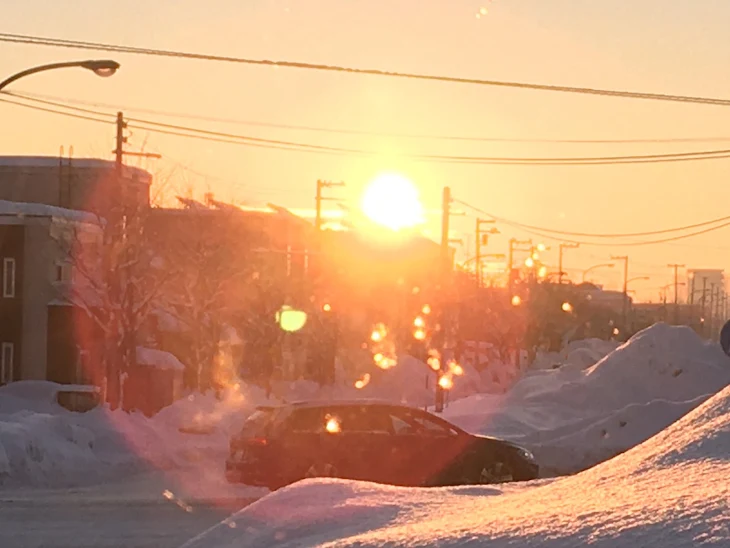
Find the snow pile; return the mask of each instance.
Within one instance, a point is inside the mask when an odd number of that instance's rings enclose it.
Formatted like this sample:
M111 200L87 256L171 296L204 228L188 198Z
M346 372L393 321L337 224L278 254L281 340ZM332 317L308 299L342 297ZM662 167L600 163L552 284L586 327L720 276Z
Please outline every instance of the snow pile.
M300 380L291 382L281 381L272 383L272 398L288 402L307 400L356 399L367 399L406 404L418 407L425 407L433 404L436 376L428 365L408 355L398 357L397 365L386 370L381 370L374 367L371 374L357 378L351 378L340 369L332 386L322 386L312 381ZM479 393L485 391L485 386L490 386L473 367L464 364L462 376L453 376L453 388L449 393L449 398L453 400ZM511 377L505 375L506 382L512 384Z
M119 477L151 467L168 471L186 472L203 492L215 483L217 487L225 484L222 472L230 435L237 430L256 405L267 401L260 390L241 387L231 389L218 398L213 394L194 394L171 405L151 419L140 413L132 413L100 407L85 413L69 412L56 403L55 395L64 386L44 381L18 381L0 389L0 485L65 486L84 484Z
M506 437L524 444L536 454L544 473L549 475L571 473L592 466L626 450L656 434L730 383L730 360L716 344L703 342L690 328L657 324L639 333L589 369L566 368L536 371L524 377L504 398L471 397L452 404L446 411L447 418L472 431Z
M573 341L567 344L565 348L560 352L543 352L539 353L530 368L534 370L565 368L582 370L594 365L600 360L620 346L620 343L613 341L608 341L592 338Z
M619 457L573 477L502 488L490 486L431 489L410 489L336 480L308 480L272 494L246 508L185 545L189 548L230 548L278 546L439 547L489 546L493 548L520 546L539 546L543 548L663 546L669 548L730 545L730 483L730 387L660 434Z
M140 347L136 347L136 359L138 364L153 367L161 370L174 371L184 371L185 367L173 354L156 349Z

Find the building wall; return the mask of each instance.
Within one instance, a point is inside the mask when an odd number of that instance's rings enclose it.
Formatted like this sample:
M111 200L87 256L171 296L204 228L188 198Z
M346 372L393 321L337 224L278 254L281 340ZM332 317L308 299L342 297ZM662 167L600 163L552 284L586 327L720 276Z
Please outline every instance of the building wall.
M8 225L2 224L0 228L0 343L13 343L13 361L12 380L18 380L23 378L21 372L22 346L23 294L24 252L24 225ZM3 297L2 291L3 281L2 258L13 258L15 262L15 297Z
M24 379L41 380L47 379L46 357L47 353L47 305L55 297L51 280L52 265L56 254L56 248L49 233L50 219L45 219L41 222L25 225L24 256L23 297L22 342L23 350L21 365Z
M73 160L48 157L0 157L0 200L46 204L72 209L101 213L124 200L137 205L149 206L149 187L151 183L151 175L141 169L125 167L121 184L118 182L113 162L84 159Z

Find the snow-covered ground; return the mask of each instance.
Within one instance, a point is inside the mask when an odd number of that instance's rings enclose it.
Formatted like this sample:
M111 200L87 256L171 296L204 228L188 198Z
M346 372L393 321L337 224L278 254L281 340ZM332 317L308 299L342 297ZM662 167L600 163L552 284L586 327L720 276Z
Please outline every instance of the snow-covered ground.
M198 498L233 498L259 496L267 490L228 485L223 476L223 467L230 434L237 429L256 404L267 400L259 390L244 387L229 391L221 401L210 394L194 394L166 408L151 419L140 413L126 413L101 407L85 413L70 412L59 406L53 397L60 386L49 382L23 381L0 388L0 487L7 491L30 487L43 488L58 488L91 485L145 473L155 469L182 485L186 496Z
M546 475L573 473L597 464L638 444L659 432L730 383L730 360L717 344L704 342L689 328L657 324L641 332L590 367L582 368L570 364L556 369L540 370L527 374L504 396L480 394L452 402L444 416L470 431L505 437L523 444L534 452ZM576 345L576 350L582 353L586 346Z
M555 363L564 365L534 370L516 382L507 365L493 364L480 374L467 365L464 376L457 377L444 416L470 431L500 436L520 442L535 452L545 475L567 474L595 465L648 439L730 383L730 360L716 344L702 342L690 329L659 324L640 333L618 349L614 344L594 340L573 342ZM59 487L92 484L152 468L194 477L190 488L201 496L215 492L225 496L231 488L224 480L222 471L229 438L256 405L269 402L262 390L242 384L231 388L220 401L211 394L194 394L173 404L151 419L137 413L132 414L100 408L87 413L73 413L60 408L53 397L57 384L26 381L0 388L0 486ZM415 359L406 357L395 367L375 376L363 387L357 389L351 379L340 378L334 387L320 388L311 382L277 383L271 396L274 401L313 398L378 398L424 406L433 402L433 383L427 384L428 368Z
M307 480L263 498L185 545L189 548L239 548L247 546L410 547L422 546L559 547L605 546L610 547L660 546L665 548L730 545L730 396L729 387L649 441L605 463L574 476L515 487L469 487L434 489L409 489L338 480Z

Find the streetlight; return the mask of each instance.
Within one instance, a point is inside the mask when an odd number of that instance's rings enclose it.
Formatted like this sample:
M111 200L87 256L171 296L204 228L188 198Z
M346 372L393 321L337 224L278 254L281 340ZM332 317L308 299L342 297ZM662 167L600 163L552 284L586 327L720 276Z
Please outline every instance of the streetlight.
M612 268L616 265L613 263L604 263L600 264L594 265L583 271L582 278L582 280L585 284L586 280L587 274L592 271L599 268Z
M648 280L651 278L647 276L638 276L640 277L635 277L627 280L626 283L626 285L630 284L631 282L638 281L643 281Z
M17 73L0 82L0 91L13 82L26 76L45 71L66 68L83 68L91 71L98 76L103 77L110 77L120 68L120 64L112 60L86 60L84 61L76 61L56 63L38 66Z

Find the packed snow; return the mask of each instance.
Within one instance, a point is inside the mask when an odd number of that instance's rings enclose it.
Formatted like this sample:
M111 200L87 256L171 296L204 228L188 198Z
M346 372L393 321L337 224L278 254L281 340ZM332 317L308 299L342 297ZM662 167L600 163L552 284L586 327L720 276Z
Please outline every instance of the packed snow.
M618 457L575 476L500 489L491 486L432 489L407 489L340 480L307 480L270 495L248 507L186 544L186 548L240 548L248 546L408 547L427 546L454 547L476 546L505 547L581 547L586 545L611 547L660 546L664 548L730 545L730 505L730 387L725 390L652 439Z
M155 368L160 370L173 371L184 371L185 367L173 354L156 349L141 347L136 347L136 358L138 364Z
M221 497L244 496L245 492L227 484L223 476L223 467L230 434L237 429L256 404L267 400L260 391L245 387L227 392L219 399L213 394L194 394L176 402L150 419L140 413L131 413L100 407L84 413L67 411L57 403L56 393L69 387L43 381L20 381L0 388L0 486L8 488L27 487L63 487L93 484L155 469L181 477L189 495L201 497ZM262 491L248 489L259 496Z
M562 353L563 366L531 370L518 379L516 368L492 359L481 372L465 363L463 375L455 379L444 417L472 432L501 436L524 445L535 453L545 476L569 474L594 466L649 439L730 383L730 360L715 343L705 343L689 329L658 324L640 333L620 347L593 341L575 342ZM357 398L382 399L426 407L433 403L433 375L424 363L403 356L396 367L375 373L357 389L355 381L339 369L335 386L321 388L310 381L274 382L269 394L260 388L241 383L225 391L219 399L213 393L188 395L152 417L100 407L82 414L65 410L54 398L61 386L39 381L22 381L0 388L0 487L54 487L82 485L126 477L131 473L155 469L181 479L189 494L205 497L257 496L267 491L226 484L223 472L229 439L257 404L306 399ZM584 356L577 367L576 351ZM589 367L587 355L598 362Z
M639 333L589 368L567 367L534 371L526 375L504 396L479 394L453 402L446 410L445 417L470 431L505 437L532 449L545 475L574 473L599 463L626 450L656 434L730 383L730 360L717 344L704 342L689 328L657 324Z

